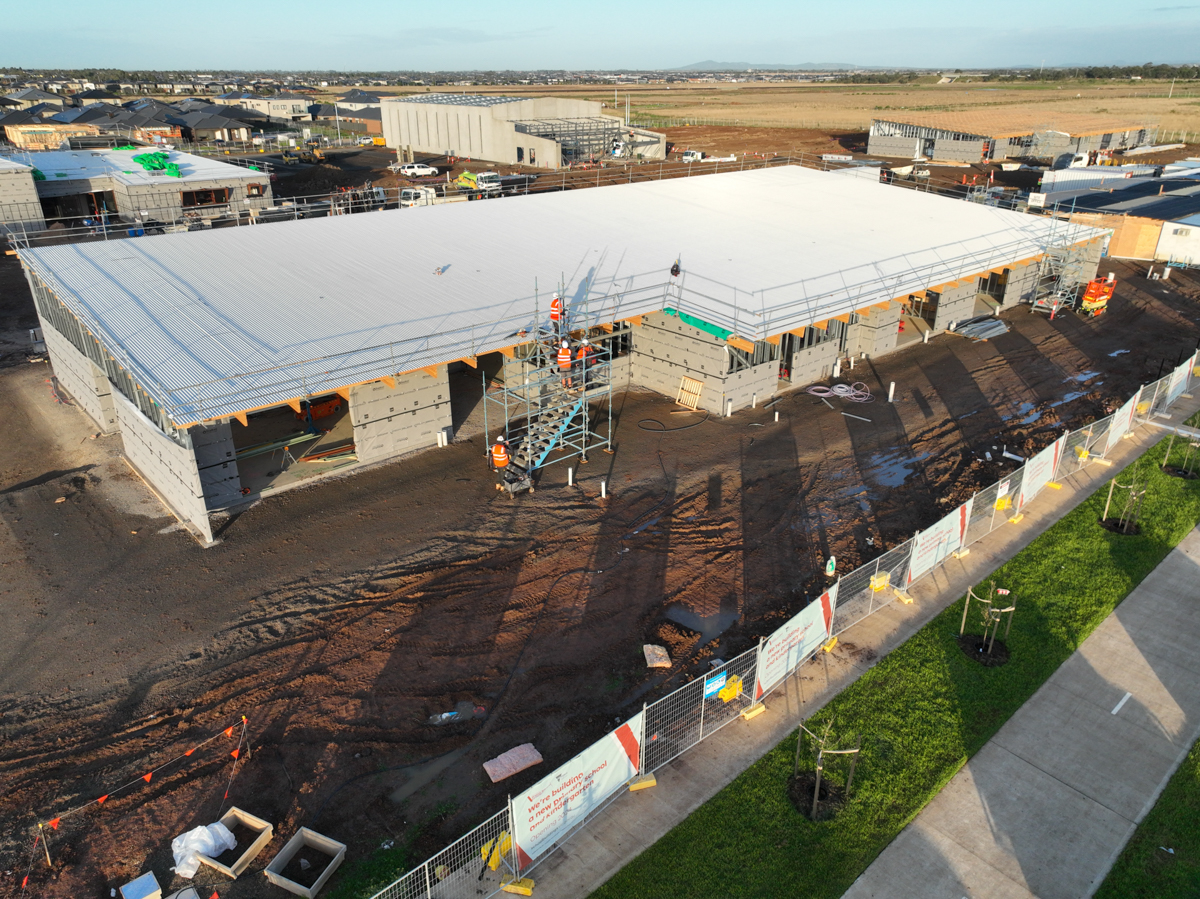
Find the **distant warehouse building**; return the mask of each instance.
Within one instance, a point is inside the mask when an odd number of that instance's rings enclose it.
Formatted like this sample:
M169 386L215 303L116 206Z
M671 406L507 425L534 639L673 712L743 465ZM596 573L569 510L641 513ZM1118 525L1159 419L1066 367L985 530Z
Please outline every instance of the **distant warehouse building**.
M1145 124L1090 115L1060 112L1041 112L1031 109L998 109L939 113L902 112L872 121L867 151L874 155L970 163L1029 158L1057 162L1066 157L1068 162L1078 156L1093 165L1114 151L1133 149L1152 141L1157 130Z
M388 147L420 154L464 157L511 165L517 164L553 169L565 164L594 161L614 155L614 148L628 158L665 159L666 139L662 134L624 124L621 118L602 114L602 103L564 98L529 98L467 94L429 93L397 98L388 97L381 100L383 134Z
M272 204L269 173L190 154L144 148L136 150L81 149L28 153L0 159L0 230L33 231L58 223L70 228L85 219L113 224L118 222L172 224L188 221L202 223L223 216L238 216Z
M699 407L718 414L764 402L786 381L799 385L820 379L849 354L883 355L976 314L1031 300L1046 283L1044 259L1069 257L1080 278L1094 277L1107 231L891 187L844 175L781 165L775 168L406 210L138 239L135 254L126 240L18 248L59 383L105 432L120 432L129 461L203 541L213 539L208 514L310 480L444 443L479 400L481 374L490 388L516 389L538 376L561 392L553 357L538 354L533 335L549 330L550 292L560 292L571 332L607 349L610 387L643 386L674 398L685 384ZM544 413L541 398L524 412L531 430ZM590 417L586 387L571 416Z

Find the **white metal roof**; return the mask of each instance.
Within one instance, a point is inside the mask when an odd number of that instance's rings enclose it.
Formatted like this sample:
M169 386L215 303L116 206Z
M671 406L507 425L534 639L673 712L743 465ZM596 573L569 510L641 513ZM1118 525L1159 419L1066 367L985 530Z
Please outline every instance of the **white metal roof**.
M263 179L265 174L213 159L175 151L162 151L153 146L134 150L85 149L33 152L22 157L45 174L48 181L109 177L116 181L132 185L159 184L169 182L227 179ZM132 157L155 152L168 152L168 161L179 166L181 178L175 178L159 172L153 174L134 161Z
M0 171L15 172L25 172L27 173L31 171L31 166L25 164L17 160L9 158L4 156L0 156Z
M1036 255L1049 240L1083 240L1106 232L1044 218L791 166L760 170L221 230L19 250L20 254L178 424L218 417L519 343L518 332L548 312L549 298L561 281L574 321L598 324L670 306L755 340ZM672 280L668 271L678 256L684 273Z

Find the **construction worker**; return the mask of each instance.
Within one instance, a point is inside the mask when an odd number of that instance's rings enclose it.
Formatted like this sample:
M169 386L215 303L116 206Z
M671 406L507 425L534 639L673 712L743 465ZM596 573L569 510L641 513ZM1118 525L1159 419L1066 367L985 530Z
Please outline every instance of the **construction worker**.
M593 356L595 355L596 351L595 347L584 337L577 352L577 362L580 369L583 389L586 391L588 378L588 370L594 362Z
M498 473L499 479L497 490L502 489L505 478L510 461L510 457L506 440L503 435L499 435L492 448L490 460L492 469Z
M563 302L558 293L555 293L551 301L551 308L550 315L554 331L556 335L561 333L563 312Z
M557 353L557 361L560 371L563 376L562 381L562 386L567 389L572 388L572 380L571 376L572 366L572 355L568 340L563 339L560 347Z

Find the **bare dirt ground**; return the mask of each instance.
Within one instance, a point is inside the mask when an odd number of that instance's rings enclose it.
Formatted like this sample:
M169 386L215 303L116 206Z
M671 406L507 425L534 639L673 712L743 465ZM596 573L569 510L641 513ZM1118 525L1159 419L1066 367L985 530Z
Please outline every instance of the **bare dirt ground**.
M90 422L49 395L48 366L9 356L0 372L0 559L4 630L0 657L0 897L15 896L31 863L30 896L98 896L149 868L168 882L171 837L216 818L227 800L276 824L276 839L246 875L232 883L203 869L196 883L225 897L258 897L270 889L257 873L300 824L348 843L350 868L389 839L423 857L501 807L507 794L532 783L639 707L701 673L708 659L746 650L814 595L828 554L846 571L907 538L1007 469L982 457L997 445L1024 456L1113 406L1195 346L1200 333L1200 276L1178 271L1169 282L1146 281L1142 267L1108 263L1122 281L1107 315L1097 320L1009 311L1010 333L983 344L948 335L857 367L853 375L881 395L896 381L896 403L853 408L870 422L848 419L799 391L773 405L665 435L638 427L647 418L677 426L669 399L639 390L615 396L616 454L596 456L569 489L563 466L550 467L535 494L511 502L496 495L480 436L260 503L220 526L221 544L203 551L158 508L120 460L118 438L90 440ZM536 744L546 763L496 786L485 778L480 763L524 741ZM32 313L14 259L0 262L0 318L24 326ZM224 736L141 782L139 777L241 719L248 716L249 751L234 765ZM50 835L53 867L31 850L35 824L130 782L134 786L63 821ZM646 671L640 649L644 642L664 643L676 662L669 671ZM462 722L435 728L426 719L463 703L482 711ZM609 500L598 499L600 477L612 486Z

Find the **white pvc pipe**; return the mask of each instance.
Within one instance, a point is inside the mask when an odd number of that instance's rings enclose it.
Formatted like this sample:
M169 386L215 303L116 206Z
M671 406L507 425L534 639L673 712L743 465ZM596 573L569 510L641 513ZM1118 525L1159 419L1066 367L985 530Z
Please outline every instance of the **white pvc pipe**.
M726 417L731 417L733 410L733 403L731 399L728 399L726 407Z
M755 393L753 394L752 395L752 408L756 408L757 404L757 394Z
M774 417L774 421L777 422L779 421L779 412L775 411Z
M928 343L930 334L930 330L926 330L923 335L923 343Z
M568 487L573 486L573 468L569 467L567 471L568 473Z
M839 359L835 364L833 371L833 378L839 378L841 368Z
M895 387L895 382L890 382L889 390L888 395L888 402L891 403L893 402Z
M602 479L600 483L600 492L601 498L606 498L606 479Z

